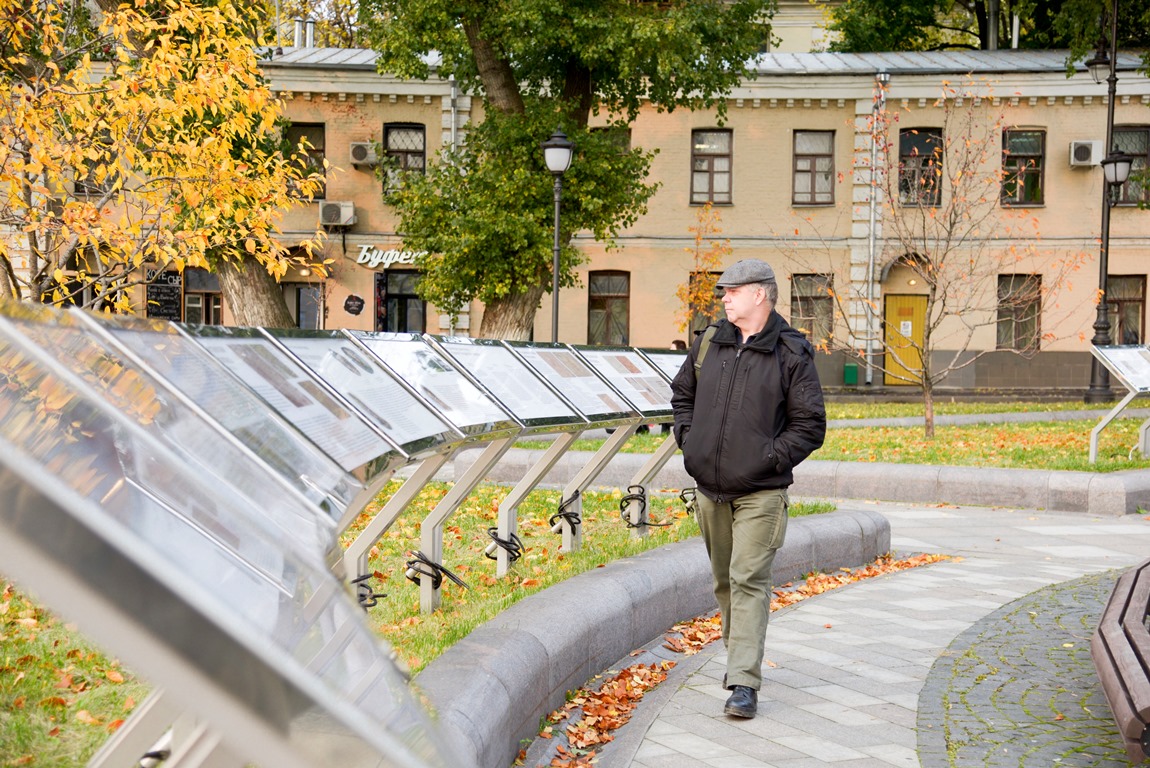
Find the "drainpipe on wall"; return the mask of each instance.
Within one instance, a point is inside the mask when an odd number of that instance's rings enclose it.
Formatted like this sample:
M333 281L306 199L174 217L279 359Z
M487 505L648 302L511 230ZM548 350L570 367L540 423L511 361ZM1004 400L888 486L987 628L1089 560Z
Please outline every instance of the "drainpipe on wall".
M458 104L458 89L454 74L449 77L451 92L450 100L451 116L450 143L452 151L457 150Z
M873 384L874 348L876 325L875 321L876 281L875 271L877 240L877 197L879 192L877 170L880 114L885 110L886 91L890 78L889 72L877 72L875 76L875 94L873 99L870 144L870 182L869 205L867 288L866 317L867 315L865 384L869 386Z

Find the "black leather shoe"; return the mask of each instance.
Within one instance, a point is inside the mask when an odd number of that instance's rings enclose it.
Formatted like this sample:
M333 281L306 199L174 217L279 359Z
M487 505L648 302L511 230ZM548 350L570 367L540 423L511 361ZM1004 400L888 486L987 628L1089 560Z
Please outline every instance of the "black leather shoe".
M732 693L726 702L724 709L724 714L742 718L753 718L757 710L757 691L749 687L735 685Z

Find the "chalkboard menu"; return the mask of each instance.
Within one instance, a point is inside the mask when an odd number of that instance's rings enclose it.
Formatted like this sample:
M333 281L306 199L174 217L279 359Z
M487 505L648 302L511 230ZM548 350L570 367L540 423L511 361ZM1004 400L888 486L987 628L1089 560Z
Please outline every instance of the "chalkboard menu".
M264 329L267 334L356 407L410 456L422 450L433 449L458 441L463 436L408 390L382 365L371 355L338 331L297 331Z
M148 281L146 288L146 313L147 317L177 322L182 321L182 275L179 271L171 270L160 271L152 269L148 269L145 274Z
M587 421L567 405L534 370L500 342L493 340L432 336L431 341L478 380L503 404L512 410L516 417L530 429L540 432L549 427L585 425Z
M609 381L628 401L633 407L645 416L669 415L671 391L667 382L657 369L632 348L587 346L573 347L598 373Z
M270 406L347 470L373 465L376 459L393 452L393 446L335 397L306 369L279 349L256 329L241 329L210 326L179 326L244 382Z
M504 342L518 354L542 377L554 386L585 416L594 421L603 421L623 418L633 415L632 407L574 351L562 345L540 345L523 342Z
M420 335L412 334L354 331L345 331L349 336L393 370L466 434L489 437L501 431L519 431L520 427L509 413L479 386L472 382L449 357L435 349Z

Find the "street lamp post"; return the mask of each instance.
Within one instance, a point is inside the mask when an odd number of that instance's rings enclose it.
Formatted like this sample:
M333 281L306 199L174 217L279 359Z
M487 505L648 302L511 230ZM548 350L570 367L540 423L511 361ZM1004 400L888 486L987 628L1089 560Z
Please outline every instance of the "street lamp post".
M547 168L554 176L554 221L552 307L552 342L558 342L560 259L560 225L562 178L570 165L573 153L573 144L559 127L546 141L541 143Z
M1117 50L1117 0L1112 0L1110 8L1110 31L1107 50L1100 49L1086 65L1096 83L1101 83L1104 76L1108 87L1107 118L1105 140L1108 155L1102 162L1104 173L1099 270L1099 292L1096 319L1093 325L1095 332L1092 342L1096 347L1111 344L1109 313L1107 296L1111 198L1111 188L1124 182L1125 176L1118 182L1116 173L1112 182L1110 170L1120 170L1113 144L1113 131L1117 77L1116 72ZM1083 400L1088 403L1108 402L1114 398L1110 385L1109 371L1092 355L1091 381ZM1126 164L1126 175L1130 166Z

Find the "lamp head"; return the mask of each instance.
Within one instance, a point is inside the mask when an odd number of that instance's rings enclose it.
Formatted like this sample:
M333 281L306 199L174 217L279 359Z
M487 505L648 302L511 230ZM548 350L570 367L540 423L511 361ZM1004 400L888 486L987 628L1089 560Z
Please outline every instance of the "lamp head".
M554 133L545 141L541 143L544 154L545 162L550 172L557 176L562 176L568 169L571 163L574 145L558 126Z
M1118 151L1112 150L1108 156L1100 161L1106 182L1111 185L1117 186L1125 183L1129 177L1132 168L1133 156Z
M1100 46L1092 58L1086 61L1085 65L1090 73L1092 78L1096 84L1100 84L1109 78L1111 64L1109 56L1105 47Z

